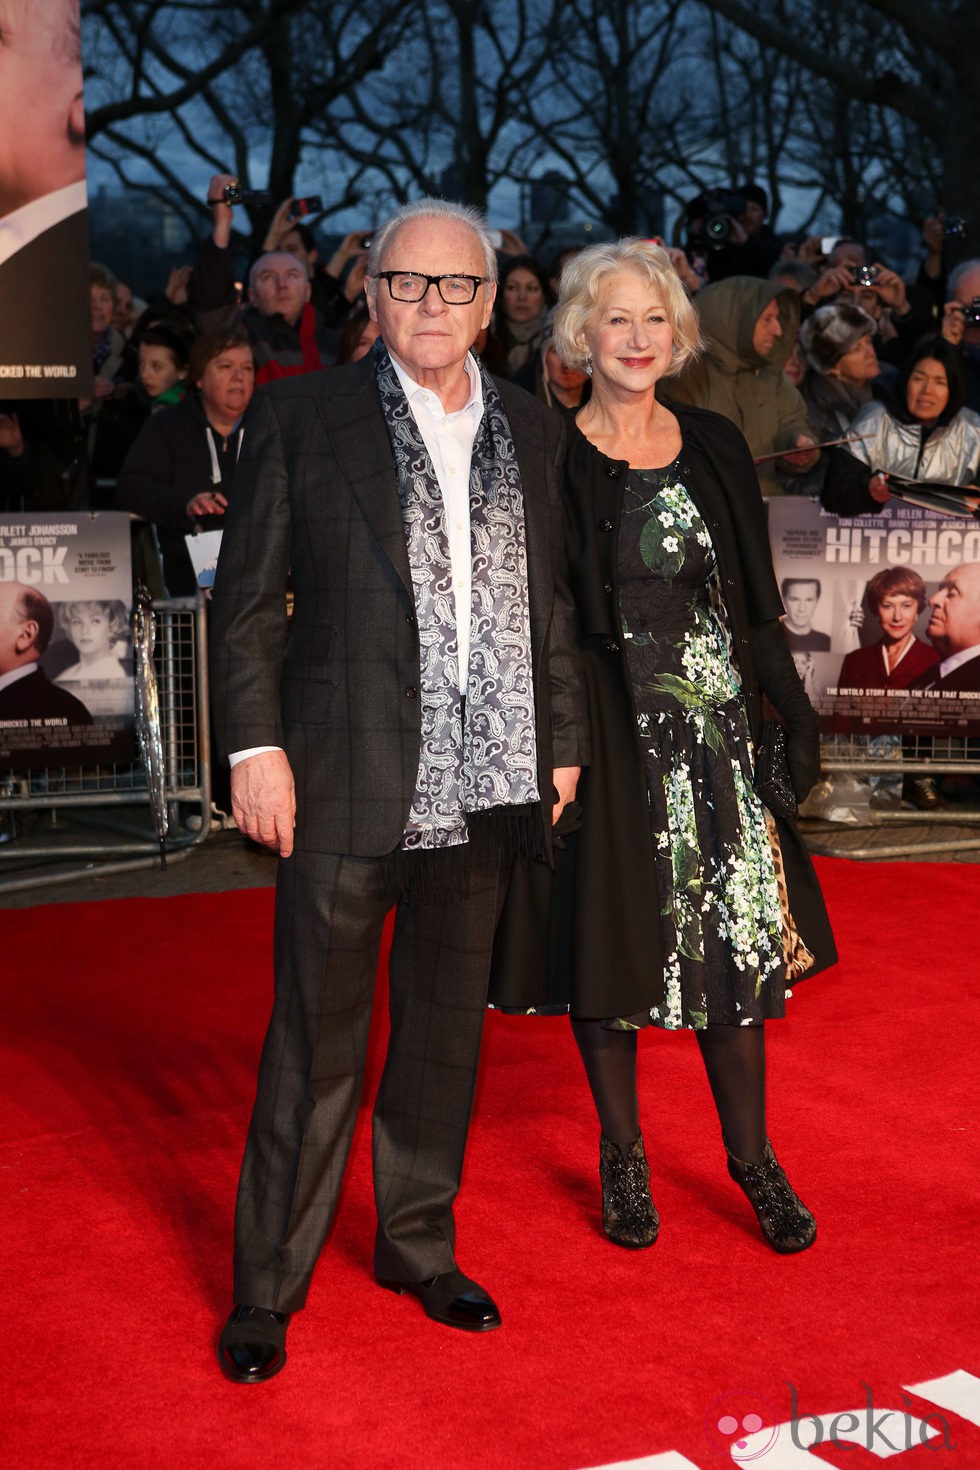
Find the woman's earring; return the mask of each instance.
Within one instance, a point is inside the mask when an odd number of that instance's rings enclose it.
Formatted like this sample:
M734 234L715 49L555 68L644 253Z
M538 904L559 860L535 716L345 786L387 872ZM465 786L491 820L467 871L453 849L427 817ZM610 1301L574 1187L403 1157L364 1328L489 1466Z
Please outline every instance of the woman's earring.
M585 373L591 377L593 372L593 366L591 357L585 356L583 364Z

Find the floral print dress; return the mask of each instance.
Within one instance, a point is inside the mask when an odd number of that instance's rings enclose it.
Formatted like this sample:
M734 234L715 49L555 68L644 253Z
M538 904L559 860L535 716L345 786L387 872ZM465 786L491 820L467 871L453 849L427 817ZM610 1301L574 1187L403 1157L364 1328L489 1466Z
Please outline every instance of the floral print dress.
M738 670L733 660L715 556L707 529L685 486L681 459L663 470L629 472L619 544L620 604L626 653L641 745L644 752L661 913L665 975L665 1002L646 1013L606 1020L607 1026L626 1030L652 1023L668 1029L702 1028L709 1023L750 1024L785 1013L785 976L781 906L766 816L752 788L750 737Z

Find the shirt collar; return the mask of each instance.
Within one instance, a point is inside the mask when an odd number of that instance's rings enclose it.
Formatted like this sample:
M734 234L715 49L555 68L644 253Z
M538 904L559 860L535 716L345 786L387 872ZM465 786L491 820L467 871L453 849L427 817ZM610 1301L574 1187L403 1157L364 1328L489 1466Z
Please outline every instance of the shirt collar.
M26 676L35 672L39 667L38 663L36 661L23 665L3 675L0 675L0 690L4 689Z
M980 645L974 645L942 660L939 671L942 678L949 673L980 655Z
M87 207L87 184L83 180L32 201L0 219L0 265L46 231Z
M444 416L453 419L459 414L478 413L482 416L484 401L481 375L472 354L467 353L464 363L470 386L469 398L462 408ZM389 353L392 365L410 405L421 394L427 398L434 397L438 403L438 397L430 390L417 383L400 365Z

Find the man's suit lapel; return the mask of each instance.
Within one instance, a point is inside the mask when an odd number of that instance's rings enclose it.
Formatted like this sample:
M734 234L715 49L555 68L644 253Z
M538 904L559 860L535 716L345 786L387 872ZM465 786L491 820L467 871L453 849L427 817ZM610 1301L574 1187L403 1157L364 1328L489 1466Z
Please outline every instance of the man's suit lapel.
M413 597L406 538L389 440L372 369L350 375L350 390L321 396L318 405L324 429L345 481L360 506L366 522L409 594Z

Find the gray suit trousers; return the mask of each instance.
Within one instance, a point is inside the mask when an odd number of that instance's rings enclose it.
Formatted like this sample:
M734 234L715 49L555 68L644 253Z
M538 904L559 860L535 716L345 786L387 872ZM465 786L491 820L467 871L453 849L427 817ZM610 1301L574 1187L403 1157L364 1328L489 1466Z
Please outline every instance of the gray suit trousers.
M441 904L412 899L393 888L386 860L297 852L279 865L275 924L275 1002L261 1057L257 1091L239 1183L235 1233L235 1301L288 1313L302 1307L330 1225L351 1144L361 1092L382 929L387 911L397 905L389 972L391 1036L374 1112L373 1139L374 1183L378 1222L374 1261L378 1277L418 1282L454 1268L454 1203L459 1188L486 1005L492 941L501 902L498 868L473 871L467 898Z

